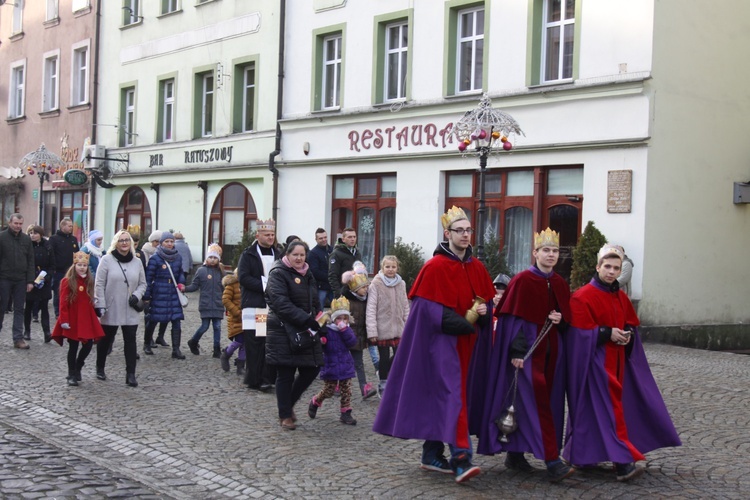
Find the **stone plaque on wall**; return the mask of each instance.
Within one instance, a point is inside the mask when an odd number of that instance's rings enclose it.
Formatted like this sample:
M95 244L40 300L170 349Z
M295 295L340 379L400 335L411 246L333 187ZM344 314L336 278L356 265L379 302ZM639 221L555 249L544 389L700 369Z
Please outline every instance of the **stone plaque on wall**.
M608 213L631 213L632 183L632 170L615 170L608 172L608 178L607 193L608 205L607 209Z

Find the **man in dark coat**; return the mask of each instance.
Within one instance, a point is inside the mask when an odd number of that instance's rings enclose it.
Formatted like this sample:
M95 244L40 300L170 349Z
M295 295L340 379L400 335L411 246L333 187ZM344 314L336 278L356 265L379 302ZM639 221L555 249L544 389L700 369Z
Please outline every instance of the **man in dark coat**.
M73 255L79 251L79 245L77 239L72 235L73 229L73 223L70 218L65 217L60 221L58 231L48 239L55 258L55 270L52 283L54 296L53 305L56 318L59 314L59 285L66 272L71 266L73 262Z
M280 253L274 244L275 238L275 220L258 221L255 241L242 252L238 265L238 275L241 291L241 305L243 312L243 333L246 352L246 370L244 382L250 389L258 389L264 392L270 391L275 381L276 375L274 368L265 362L265 331L260 335L256 335L257 331L255 321L257 312L264 313L267 307L264 294L267 282L268 272L276 260L280 259Z
M317 284L319 300L322 309L328 305L333 297L331 286L328 280L329 262L330 255L333 251L333 247L328 244L327 232L322 228L318 228L315 233L316 246L311 249L308 255L308 263L315 279Z
M25 341L23 337L24 309L26 294L32 290L35 277L34 251L30 237L23 232L23 216L17 213L10 215L8 228L0 233L0 306L0 330L1 332L6 306L11 297L13 302L13 317L12 336L15 348L22 349L29 349L29 345Z
M356 231L352 228L348 227L343 230L342 235L330 256L328 274L328 281L333 294L336 298L340 296L342 287L341 278L344 272L351 270L355 261L362 261L362 256L356 246L357 240L357 236Z
M493 297L495 293L491 278L483 264L472 256L470 243L472 231L471 224L463 210L454 206L441 218L446 241L439 244L430 260L423 266L410 291L409 298L413 300L401 341L388 378L388 384L373 426L375 432L399 438L424 440L421 469L455 475L455 481L461 483L481 473L479 467L472 464L472 449L467 417L467 374L477 334L491 335L491 310L485 302ZM450 445L450 463L443 455L445 441Z

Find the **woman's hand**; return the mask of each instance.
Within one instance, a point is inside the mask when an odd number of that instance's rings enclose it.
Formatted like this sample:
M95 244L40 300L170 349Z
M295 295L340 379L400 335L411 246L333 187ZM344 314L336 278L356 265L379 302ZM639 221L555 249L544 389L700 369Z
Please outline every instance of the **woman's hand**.
M185 288L185 285L180 283L181 284L177 284L177 289L181 292L183 292Z
M514 367L519 369L523 369L524 361L523 359L519 358L513 358L511 361L511 363Z
M554 324L558 324L560 323L562 318L562 314L560 312L556 311L552 310L548 316L548 319Z

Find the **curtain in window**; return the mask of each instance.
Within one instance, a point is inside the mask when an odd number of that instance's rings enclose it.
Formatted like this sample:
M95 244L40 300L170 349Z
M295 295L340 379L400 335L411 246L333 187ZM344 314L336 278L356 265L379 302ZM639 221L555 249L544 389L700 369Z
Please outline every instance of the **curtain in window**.
M514 207L505 211L505 224L504 247L507 253L507 263L512 273L516 274L528 268L531 262L532 242L533 238L532 229L532 210L522 207Z
M367 207L360 208L357 212L357 234L358 238L357 245L362 255L362 259L369 274L374 271L375 243L375 209Z
M395 208L389 207L380 211L380 223L379 246L379 259L381 259L388 254L395 241ZM370 270L373 274L379 269L379 263L378 263L378 268Z

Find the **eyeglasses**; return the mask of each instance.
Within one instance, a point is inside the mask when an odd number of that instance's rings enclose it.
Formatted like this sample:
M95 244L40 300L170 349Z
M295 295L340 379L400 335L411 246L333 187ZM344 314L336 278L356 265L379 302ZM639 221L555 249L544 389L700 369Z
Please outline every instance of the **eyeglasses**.
M129 239L119 239L118 242L119 243L121 244L126 243L130 243L131 240Z
M451 228L450 231L461 235L467 234L470 235L474 233L474 229L470 228L461 228L455 229Z

